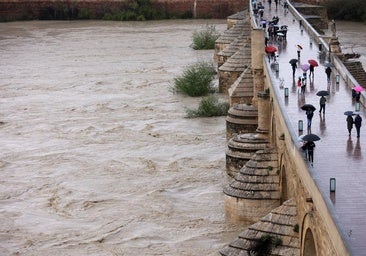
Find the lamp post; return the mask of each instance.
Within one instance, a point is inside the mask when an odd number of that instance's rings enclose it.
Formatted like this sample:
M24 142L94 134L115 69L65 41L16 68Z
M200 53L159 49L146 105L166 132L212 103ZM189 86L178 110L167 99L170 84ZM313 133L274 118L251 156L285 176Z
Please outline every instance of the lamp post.
M298 131L303 131L303 120L298 120Z
M276 72L279 72L279 63L276 61L274 64L274 68Z
M355 110L356 112L360 111L360 102L356 102L355 105Z
M336 190L336 179L334 178L330 178L330 192L335 192Z

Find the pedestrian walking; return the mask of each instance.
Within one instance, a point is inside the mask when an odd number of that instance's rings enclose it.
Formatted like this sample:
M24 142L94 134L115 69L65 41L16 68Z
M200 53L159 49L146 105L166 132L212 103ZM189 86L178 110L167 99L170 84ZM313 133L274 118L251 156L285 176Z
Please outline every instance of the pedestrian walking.
M291 64L292 68L292 72L294 78L295 76L295 74L297 66L296 62L292 62Z
M306 90L306 80L303 76L301 83L301 93L304 94L305 94Z
M357 138L361 137L360 136L360 129L362 125L362 119L360 115L356 115L354 122L357 133Z
M325 70L326 76L327 74L327 78L328 84L330 82L330 78L332 71L330 67L327 67Z
M303 147L302 147L307 153L308 161L311 162L312 167L313 166L314 154L314 149L316 146L314 142L312 141L308 141L308 143L307 141Z
M308 159L310 163L311 161L311 165L313 165L314 155L314 149L316 145L315 144L313 141L309 141L307 144L309 145L307 145Z
M346 119L348 132L349 132L349 136L351 136L351 132L353 128L354 121L352 116L350 115L348 115Z
M311 128L312 121L313 115L314 113L312 109L309 109L306 111L307 121L308 128Z
M265 9L260 8L259 11L260 18L263 18L264 10Z
M323 114L325 114L325 109L326 101L327 101L325 97L323 96L322 95L319 101L320 107L320 108L319 112L320 114L323 109Z
M299 45L297 45L297 53L298 59L300 59L302 47Z
M355 101L357 102L361 101L360 100L361 93L360 92L356 92L355 95Z
M303 79L305 79L306 81L307 77L307 71L303 70Z
M311 76L314 78L314 67L315 66L311 65L309 67L309 80Z
M302 83L301 78L302 77L298 77L297 84L298 89L298 93L301 92Z
M285 0L284 4L283 5L284 9L284 13L287 14L288 10L288 5L287 0Z

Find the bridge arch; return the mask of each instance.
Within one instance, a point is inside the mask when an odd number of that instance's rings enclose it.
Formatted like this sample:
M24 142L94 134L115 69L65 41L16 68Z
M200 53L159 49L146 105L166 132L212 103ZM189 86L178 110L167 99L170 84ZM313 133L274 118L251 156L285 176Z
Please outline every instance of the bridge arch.
M286 169L284 163L284 154L282 153L280 157L281 174L280 175L280 187L281 195L280 200L281 204L288 199L288 195L287 178Z
M315 234L312 230L312 223L311 218L312 220L311 213L306 213L303 220L302 231L301 254L303 256L314 256L318 255L317 253Z

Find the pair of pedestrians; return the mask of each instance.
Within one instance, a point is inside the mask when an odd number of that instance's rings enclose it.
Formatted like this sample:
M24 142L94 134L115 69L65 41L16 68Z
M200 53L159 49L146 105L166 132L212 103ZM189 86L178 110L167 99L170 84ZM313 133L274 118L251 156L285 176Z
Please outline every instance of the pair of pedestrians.
M362 125L362 120L361 116L357 114L354 120L353 117L351 115L347 116L346 120L347 124L347 128L349 133L349 136L351 136L351 132L353 128L353 123L355 126L357 134L357 138L361 137L360 136L360 129Z
M307 122L308 129L310 129L311 128L312 120L314 114L314 110L310 108L306 110ZM320 107L319 113L323 112L323 116L325 113L325 109L326 101L327 101L325 97L323 96L322 95L319 101Z
M305 152L306 150L307 157L312 166L313 166L314 156L314 149L316 146L314 142L312 141L308 141L301 147Z

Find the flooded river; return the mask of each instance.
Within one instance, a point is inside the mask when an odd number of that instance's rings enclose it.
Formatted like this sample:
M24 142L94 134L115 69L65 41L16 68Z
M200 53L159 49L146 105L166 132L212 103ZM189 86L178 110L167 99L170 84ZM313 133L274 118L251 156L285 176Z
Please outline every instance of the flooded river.
M186 66L201 60L212 61L214 51L195 51L190 48L192 31L204 29L208 21L179 21L145 22L63 21L0 23L0 135L1 141L0 164L0 255L68 255L72 256L135 255L218 255L218 250L235 238L242 229L225 220L222 188L228 183L225 168L225 117L213 118L185 119L186 108L196 108L200 99L173 94L170 89L173 79L181 74ZM364 38L357 47L351 41L344 44L366 55ZM226 29L225 20L209 20L220 32Z
M222 188L227 182L225 170L225 117L213 118L185 119L186 108L197 108L200 99L173 94L170 89L174 78L181 74L186 66L199 61L213 61L213 51L195 51L190 48L192 31L205 29L207 21L191 21L119 22L89 21L57 22L56 21L0 23L0 94L0 130L1 142L0 169L1 173L0 192L0 255L9 255L217 255L220 248L233 239L241 229L225 221ZM226 29L225 20L209 20L220 32Z

